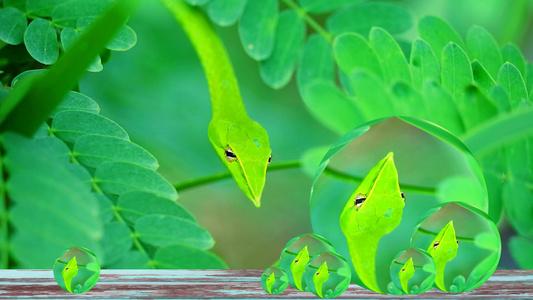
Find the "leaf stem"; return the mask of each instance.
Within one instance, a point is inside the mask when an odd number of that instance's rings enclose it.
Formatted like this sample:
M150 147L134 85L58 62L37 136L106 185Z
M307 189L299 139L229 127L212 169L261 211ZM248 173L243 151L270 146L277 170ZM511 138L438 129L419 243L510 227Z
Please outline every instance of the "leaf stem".
M284 3L297 13L300 17L306 21L308 25L325 38L326 38L327 41L331 43L333 36L329 33L319 24L310 16L308 15L306 11L297 5L294 1L290 0L282 0Z

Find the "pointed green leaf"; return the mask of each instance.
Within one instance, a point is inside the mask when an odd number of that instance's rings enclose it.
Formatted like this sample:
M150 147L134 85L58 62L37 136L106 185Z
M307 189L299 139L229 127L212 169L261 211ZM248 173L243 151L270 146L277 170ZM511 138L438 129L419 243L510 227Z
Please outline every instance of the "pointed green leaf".
M502 57L497 43L490 33L480 26L473 26L467 31L466 41L469 58L472 60L477 59L487 70L491 77L496 78L502 62Z
M361 114L351 98L348 97L331 81L318 80L306 85L302 94L302 98L311 114L324 125L331 130L342 135L352 129L361 122L362 118Z
M508 112L510 109L510 101L506 91L505 88L500 85L495 85L489 92L490 99L491 99L493 103L495 103L500 113L504 112Z
M390 83L397 80L401 80L408 83L411 83L411 77L408 64L404 55L400 47L393 37L386 31L381 28L375 27L370 31L369 40L370 46L372 47L380 63L385 82Z
M318 79L334 82L335 75L334 70L335 66L330 44L324 37L318 34L312 34L308 39L302 52L297 71L296 78L299 91L303 98L305 98L304 92L309 84Z
M379 77L383 76L380 64L374 51L360 34L346 33L336 37L333 43L333 51L335 59L339 67L344 73L348 75L357 70L363 69L372 73Z
M528 102L528 97L526 87L522 76L516 66L508 62L501 67L501 68L498 74L497 83L503 87L507 93L510 103L510 108L515 109L520 106L524 102Z
M255 60L259 61L270 57L274 48L274 41L278 16L278 7L279 5L277 0L248 0L241 17L238 27L241 42L246 53Z
M62 46L65 51L68 51L72 45L76 42L81 34L80 32L75 29L69 27L62 29L60 36ZM102 65L100 56L97 56L91 65L89 66L87 70L91 72L99 72L103 70L103 65Z
M440 84L436 81L426 81L423 90L426 101L425 105L427 110L428 117L427 120L443 127L455 135L458 135L464 132L462 121L455 104L450 94L444 90Z
M227 269L228 267L224 261L214 253L208 251L204 251L195 247L184 245L173 245L165 247L159 248L154 255L154 262L157 268L164 269Z
M447 22L437 17L433 16L427 16L419 20L418 26L418 30L420 37L428 43L431 47L436 56L439 57L446 46L451 42L457 44L461 49L466 49L463 42L461 38L454 28L450 26Z
M196 223L194 216L181 205L173 201L166 198L159 197L153 194L145 192L134 191L134 192L125 193L118 198L116 208L124 219L132 224L133 224L141 217L148 215L152 215L156 214L176 217L188 220Z
M77 160L84 165L89 167L96 168L101 164L107 162L124 162L136 164L150 169L155 170L159 167L158 163L154 156L141 147L127 140L119 138L106 136L92 135L85 135L78 138L75 143L73 149L74 154Z
M131 250L120 259L120 260L113 264L107 266L108 268L113 269L147 269L151 268L150 257L146 253L142 253L136 250Z
M296 61L300 53L305 35L305 24L295 11L291 10L284 10L279 16L275 38L274 49L270 57L260 62L260 73L261 77L266 84L275 89L283 88L291 79L294 69Z
M155 195L173 200L177 200L177 195L176 191L171 184L155 171L134 164L119 162L108 162L100 165L95 171L94 178L100 188L105 192L116 195L121 195L133 191L143 191L155 194Z
M418 39L413 42L412 47L410 61L411 71L413 82L414 87L420 89L424 86L424 82L430 80L440 82L440 68L439 61L433 52L430 45L423 40Z
M471 85L466 87L462 98L456 99L457 107L462 117L463 123L465 125L465 129L468 130L476 126L497 115L498 111L497 107L474 85Z
M79 111L83 111L91 113L98 114L100 109L98 105L94 100L87 96L83 94L76 92L71 91L67 95L65 99L59 104L51 114L51 118L53 118L59 113L63 111L73 111L71 110Z
M391 100L394 106L396 115L414 117L422 119L427 119L427 115L424 100L420 94L416 91L409 85L404 82L395 82L391 87Z
M214 246L214 241L209 232L194 222L180 218L160 215L147 215L138 219L135 224L135 231L141 241L160 247L169 246L175 244L185 244L206 250Z
M353 3L362 2L366 0L338 0L334 1L326 0L299 0L300 7L306 11L310 13L318 13L316 14L324 13L336 10L345 6L355 4Z
M74 143L80 136L89 134L116 137L127 140L129 140L128 134L117 124L113 121L100 115L82 111L64 111L64 112L57 113L52 122L51 131L61 139L69 143Z
M509 241L509 249L513 258L521 269L533 269L533 251L530 250L533 249L533 239L519 236L512 236Z
M216 24L220 26L229 26L234 24L238 20L242 13L247 2L247 0L211 0L208 5L207 10L208 15L211 20Z
M402 6L390 3L376 2L370 2L352 6L350 6L335 13L327 19L326 24L328 31L335 35L347 32L354 32L362 35L367 36L373 26L380 27L392 34L397 34L402 33L411 28L413 24L413 20L409 11Z
M442 81L442 85L453 97L456 101L462 98L464 93L464 89L473 82L473 77L471 65L466 54L457 44L451 42L443 49L441 58L442 66L441 75Z
M503 187L503 199L504 207L508 222L509 222L519 235L526 236L533 236L533 220L531 217L533 210L533 195L531 191L527 186L526 183L519 180L508 180Z
M349 75L349 83L354 93L355 101L364 117L363 120L371 120L395 115L394 106L380 80L372 74L364 71L357 71Z
M123 256L127 254L132 247L133 243L132 233L128 226L123 223L117 222L112 222L105 225L104 230L104 234L101 243L103 247L103 251L104 255L103 260L104 264L107 265L112 264L120 260Z
M519 70L522 75L525 75L525 59L521 51L518 46L512 43L507 43L501 48L502 58L503 63L509 62L510 63L514 65Z
M29 54L36 60L41 63L49 65L54 63L57 61L59 54L59 49L57 41L57 35L55 27L49 20L38 18L30 23L25 32L24 37L24 43Z
M98 17L102 15L109 7L113 2L112 0L72 0L68 1L64 1L61 5L55 7L52 12L51 16L54 23L63 26L75 28L77 20L83 17Z
M27 27L27 22L26 15L21 11L16 8L12 7L7 7L0 10L0 40L1 40L9 44L16 45L22 43L24 37L24 33Z
M27 0L26 3L26 12L28 15L42 17L50 17L53 9L57 6L66 1L64 0Z
M496 84L493 78L487 71L483 65L478 61L474 59L471 64L472 69L473 73L473 77L475 82L483 92L484 93L488 95L490 91Z

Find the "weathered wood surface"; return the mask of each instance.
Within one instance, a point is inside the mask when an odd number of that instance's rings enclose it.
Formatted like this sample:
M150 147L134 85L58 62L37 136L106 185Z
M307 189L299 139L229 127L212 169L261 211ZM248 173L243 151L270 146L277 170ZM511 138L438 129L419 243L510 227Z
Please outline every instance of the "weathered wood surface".
M320 299L310 293L301 292L289 286L285 292L279 295L271 295L262 290L259 279L263 270L102 270L100 278L96 286L87 293L74 295L64 291L56 284L51 270L0 270L0 298L52 298L56 299L67 298L90 298L94 299L127 298L135 299L148 298L259 298L307 298ZM418 299L433 298L533 298L533 270L498 270L485 284L473 291L457 294L451 294L433 290L414 297ZM398 297L378 294L351 284L346 292L338 298L408 298L409 296Z

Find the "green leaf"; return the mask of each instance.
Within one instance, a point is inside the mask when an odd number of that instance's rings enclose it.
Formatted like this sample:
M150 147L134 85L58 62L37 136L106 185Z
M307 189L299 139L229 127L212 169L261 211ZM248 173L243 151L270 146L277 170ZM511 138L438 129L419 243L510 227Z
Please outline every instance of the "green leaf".
M473 75L471 65L466 54L457 44L451 42L443 49L441 58L442 66L441 75L442 81L442 85L453 97L456 101L464 96L464 89L473 82Z
M132 233L128 226L122 223L118 222L112 222L105 225L104 230L104 234L101 243L103 246L103 250L104 256L103 260L105 265L112 264L120 260L123 256L127 254L132 247L133 243Z
M173 200L177 200L177 195L176 191L171 184L155 171L133 164L121 162L108 162L100 165L95 171L94 178L100 188L105 192L116 195L121 195L133 191L143 191L155 194L155 195Z
M31 70L25 71L19 74L15 77L13 79L11 82L11 86L14 87L20 82L23 80L28 80L33 77L38 75L39 74L43 74L49 71L45 69L34 69L36 70Z
M383 85L379 79L371 73L363 71L357 71L350 74L348 79L352 90L353 90L356 103L364 117L362 120L371 120L395 115L394 106L387 93ZM358 121L359 125L362 121Z
M107 266L108 268L113 269L149 269L151 266L150 257L146 253L142 253L136 250L131 250L120 259L120 260L113 264Z
M508 62L516 66L522 75L525 75L525 64L526 62L523 55L518 46L512 43L506 43L501 49L501 51L503 63Z
M410 83L411 81L411 77L408 64L404 55L400 47L393 37L386 31L375 26L370 32L369 41L370 45L373 49L377 57L383 71L383 75L385 82L390 83L397 80L401 80Z
M266 84L274 89L278 89L283 87L290 81L295 65L297 59L300 53L305 35L305 24L295 11L291 10L284 10L279 16L272 55L265 60L261 61L260 66L260 73L261 77Z
M103 223L108 223L113 219L114 215L114 209L113 202L106 196L102 194L96 194L97 197L99 201L99 214L101 219ZM90 177L90 178L92 182L92 177Z
M32 21L28 26L24 34L24 43L29 54L40 63L49 65L54 63L57 61L59 54L59 49L56 30L53 24L49 20L38 18Z
M353 100L348 97L331 81L317 80L305 86L302 95L303 100L311 114L324 125L331 130L341 135L354 128L363 119L357 107L353 102Z
M466 49L463 42L461 38L454 28L450 26L447 22L437 17L433 16L427 16L419 20L418 26L418 30L420 37L428 43L431 47L436 56L439 57L446 46L451 42L457 44L461 49Z
M414 87L420 89L424 86L424 82L430 80L440 82L440 67L439 63L429 44L423 40L417 38L412 45L411 55L410 59L411 73Z
M472 60L477 59L487 70L491 77L496 78L501 65L502 65L502 57L497 43L490 33L480 26L473 26L467 31L466 41L469 58Z
M185 2L189 3L191 5L198 6L203 5L209 2L211 0L185 0Z
M444 90L438 81L426 81L423 90L426 101L425 105L427 110L428 118L427 120L439 125L446 129L455 135L458 135L464 132L462 121L455 104L450 94Z
M65 0L27 0L26 3L26 13L31 16L46 17L50 17L54 8L59 5L65 2Z
M507 112L509 111L510 107L510 103L509 98L506 91L502 86L498 85L496 85L489 91L489 95L492 100L496 105L500 113Z
M21 11L16 8L12 7L7 7L0 10L0 40L1 40L9 44L16 45L22 43L24 37L24 33L27 27L27 22L26 15Z
M520 180L521 183L526 183L533 180L533 174L532 163L531 158L533 150L533 139L525 138L509 144L505 145L505 154L507 171L506 174L511 180L516 179Z
M471 64L472 69L473 73L473 77L475 82L484 93L488 95L490 91L496 84L493 78L487 71L485 68L478 60L474 59Z
M53 118L59 113L65 111L83 111L91 113L98 114L100 110L99 106L94 100L87 96L83 94L76 92L71 91L67 95L65 99L59 104L51 114L51 118Z
M482 123L498 114L498 109L475 85L471 85L466 87L462 98L456 99L457 106L462 118L466 131Z
M194 222L184 219L175 217L160 215L148 215L138 219L135 224L135 231L141 241L160 247L169 246L175 244L186 244L205 250L211 248L215 243L209 232Z
M338 0L334 1L324 0L299 0L300 7L306 11L306 12L319 14L333 11L343 7L349 5L359 2L362 2L366 0Z
M239 22L238 29L242 44L245 51L249 56L258 61L266 59L271 55L274 48L274 41L278 16L278 7L279 5L277 0L248 0Z
M533 235L533 220L531 216L533 213L533 193L527 188L526 183L519 180L508 180L503 187L503 199L504 207L507 218L508 221L517 232L519 234L523 236L529 236Z
M132 48L136 44L137 40L137 36L134 30L125 24L124 26L119 29L119 30L109 43L106 46L107 49L114 51L126 51Z
M117 124L113 121L100 115L82 111L64 111L64 112L57 113L52 122L51 131L61 139L69 143L74 143L80 136L89 134L107 136L119 138L126 140L129 140L128 134Z
M523 103L528 101L528 97L526 87L524 81L520 72L512 63L506 62L500 69L497 79L497 83L503 87L507 93L509 98L510 104L511 109L515 109Z
M327 19L326 24L328 31L335 35L347 32L354 32L362 35L367 36L373 26L380 27L392 34L397 34L402 33L408 30L412 27L413 23L412 17L408 10L402 6L390 3L376 2L371 2L350 6L333 14ZM334 3L334 1L329 2Z
M234 24L238 20L242 13L247 2L247 0L211 0L208 5L207 9L207 13L210 19L216 24L220 26L229 26Z
M222 259L213 253L189 246L185 245L173 245L165 247L159 248L154 255L154 262L158 268L165 269L227 269L228 267Z
M362 36L352 33L346 33L336 37L333 43L333 51L335 59L339 67L344 73L348 75L357 70L363 69L372 73L379 77L383 76L380 64L374 51L368 44Z
M163 215L181 218L194 222L196 221L192 214L179 204L166 198L159 197L153 194L145 192L134 191L134 192L125 193L118 198L116 208L124 219L132 224L134 224L141 217L148 215Z
M71 47L79 38L81 34L78 30L68 27L62 30L60 36L62 46L65 51L68 51ZM103 70L103 67L100 56L97 56L90 66L87 69L88 71L93 72L99 72Z
M83 17L98 17L102 15L109 7L113 2L112 0L69 0L54 8L51 16L54 23L62 26L75 28L77 20Z
M414 117L423 119L427 119L427 115L424 100L418 92L416 91L409 85L404 82L395 82L391 87L391 99L394 106L396 115Z
M49 137L47 136L42 138L29 140L19 135L11 133L3 135L4 142L6 150L14 152L10 155L17 157L17 161L23 161L23 155L33 155L37 156L41 155L56 162L64 165L69 163L71 154L69 148L60 140L54 137Z
M526 62L526 76L525 74L526 80L526 88L527 88L529 92L530 100L533 101L532 97L533 93L533 65L530 61Z
M22 11L24 11L27 9L25 8L27 0L3 0L3 6L6 7L14 7Z
M297 83L299 91L303 98L307 97L304 94L307 89L306 87L314 81L320 79L326 81L334 82L335 76L335 66L330 44L324 37L318 34L312 34L308 39L302 52L296 76Z
M533 253L531 250L533 247L533 241L525 237L517 236L512 236L509 241L509 249L513 258L521 269L533 269Z
M84 135L76 139L73 149L74 155L79 162L89 167L96 168L103 163L108 162L124 162L136 164L150 169L155 170L159 167L157 160L147 151L141 147L127 140L115 137L94 135Z

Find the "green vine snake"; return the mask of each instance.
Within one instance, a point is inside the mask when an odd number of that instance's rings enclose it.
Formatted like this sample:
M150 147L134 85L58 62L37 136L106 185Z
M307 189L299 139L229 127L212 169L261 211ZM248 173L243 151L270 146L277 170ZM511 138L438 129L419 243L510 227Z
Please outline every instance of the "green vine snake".
M256 207L260 206L261 195L265 184L267 166L271 159L271 151L267 133L262 126L248 117L239 90L232 66L223 44L202 11L187 4L180 0L161 0L173 15L181 26L195 48L203 67L208 82L211 99L213 115L208 130L209 139L219 157L230 172L238 186L253 202Z

